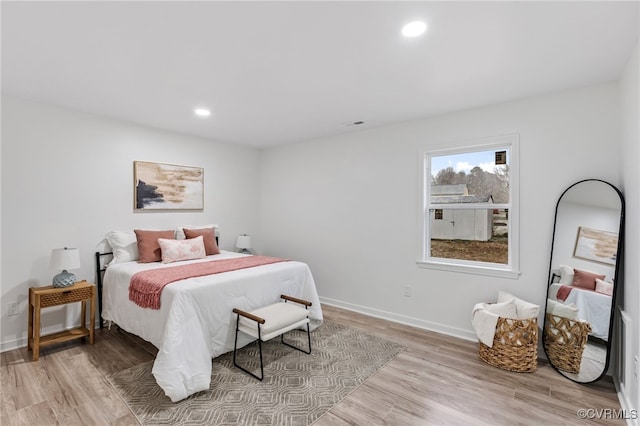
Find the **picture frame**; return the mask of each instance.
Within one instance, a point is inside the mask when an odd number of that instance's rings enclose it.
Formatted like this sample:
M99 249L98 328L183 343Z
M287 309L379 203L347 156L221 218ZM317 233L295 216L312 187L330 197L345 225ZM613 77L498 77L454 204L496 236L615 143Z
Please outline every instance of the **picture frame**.
M609 265L615 265L618 248L618 233L594 229L583 226L579 226L573 256L579 258Z
M142 161L134 161L134 210L138 211L163 210L204 210L204 169L200 167L188 166Z

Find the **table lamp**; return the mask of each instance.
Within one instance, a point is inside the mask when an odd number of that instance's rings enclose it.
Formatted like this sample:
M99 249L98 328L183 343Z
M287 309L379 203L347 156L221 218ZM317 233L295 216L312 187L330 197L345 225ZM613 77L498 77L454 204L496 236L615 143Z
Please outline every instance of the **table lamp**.
M250 254L249 248L250 249L252 247L251 242L251 238L249 235L243 234L237 237L236 243L236 247L240 249L240 253L243 253Z
M54 287L67 287L73 285L76 281L76 276L73 274L67 271L67 269L80 269L80 263L79 250L76 248L65 248L58 249L53 249L51 254L50 263L50 268L63 271L53 277L52 283Z

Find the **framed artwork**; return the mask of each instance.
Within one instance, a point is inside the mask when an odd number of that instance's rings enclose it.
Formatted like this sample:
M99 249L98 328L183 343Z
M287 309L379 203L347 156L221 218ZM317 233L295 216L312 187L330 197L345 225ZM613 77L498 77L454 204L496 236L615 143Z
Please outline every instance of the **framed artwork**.
M582 226L578 228L578 233L573 256L579 258L591 261L612 265L616 265L616 257L618 249L618 233L598 230Z
M138 161L134 161L134 210L202 210L204 202L204 168Z

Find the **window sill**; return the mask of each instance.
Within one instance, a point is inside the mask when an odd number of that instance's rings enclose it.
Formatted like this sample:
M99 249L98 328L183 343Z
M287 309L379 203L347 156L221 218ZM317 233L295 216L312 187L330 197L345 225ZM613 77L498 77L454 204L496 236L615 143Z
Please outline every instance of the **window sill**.
M442 270L446 271L464 273L478 275L490 276L503 278L516 279L519 277L519 271L511 269L496 267L474 265L430 260L420 260L416 261L417 267L424 268Z

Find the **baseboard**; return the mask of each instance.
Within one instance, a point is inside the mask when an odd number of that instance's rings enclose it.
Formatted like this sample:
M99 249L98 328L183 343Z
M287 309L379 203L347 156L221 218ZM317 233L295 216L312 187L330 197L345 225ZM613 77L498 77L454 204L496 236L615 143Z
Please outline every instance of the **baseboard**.
M27 336L21 338L6 342L0 342L0 353L6 352L12 350L18 349L27 346ZM51 334L67 330L60 327L54 327L42 330L42 335ZM99 329L100 325L97 319L94 326L94 329ZM66 329L76 328L75 326L71 326Z
M324 297L320 297L321 303L378 318L383 319L402 324L459 338L470 341L477 342L477 337L474 332L449 326L443 324L426 321L416 318L385 311Z
M0 343L0 353L24 347L27 345L27 338L25 337L26 338L22 338L11 341L5 342Z
M640 413L637 408L634 408L630 402L629 397L626 392L624 388L615 376L613 379L617 392L618 399L621 405L622 411L627 424L627 426L640 426L640 420L638 417Z

